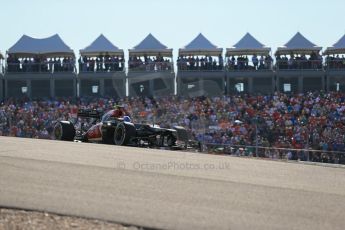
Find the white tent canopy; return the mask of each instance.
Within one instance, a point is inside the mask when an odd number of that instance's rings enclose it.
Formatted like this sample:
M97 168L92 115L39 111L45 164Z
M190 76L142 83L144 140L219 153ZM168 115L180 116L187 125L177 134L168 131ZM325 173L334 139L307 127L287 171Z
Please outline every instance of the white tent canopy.
M179 56L190 55L204 55L217 56L222 54L222 48L219 48L211 43L201 32L197 37L184 47L179 49Z
M124 56L124 51L121 49L120 49L114 45L102 34L100 34L90 45L85 48L80 50L80 54L83 56L97 56L101 54L117 55Z
M135 55L140 56L144 55L151 56L155 56L160 55L164 57L172 57L172 49L169 49L158 40L150 33L150 34L145 37L143 41L142 41L136 46L132 49L129 49L129 56L133 56Z
M314 52L318 52L323 48L318 46L311 42L307 39L299 32L298 32L283 46L278 48L276 52L276 55L292 54L310 54Z
M246 33L245 36L232 47L226 49L226 56L237 55L252 55L256 54L259 55L268 55L271 50L271 48L266 46L261 43L250 34L251 33Z
M345 35L343 35L333 46L329 47L325 50L324 54L328 55L331 54L345 54Z
M40 39L31 37L24 35L6 52L9 54L14 54L20 56L44 55L47 56L74 56L73 50L65 44L58 34L56 34L50 37Z

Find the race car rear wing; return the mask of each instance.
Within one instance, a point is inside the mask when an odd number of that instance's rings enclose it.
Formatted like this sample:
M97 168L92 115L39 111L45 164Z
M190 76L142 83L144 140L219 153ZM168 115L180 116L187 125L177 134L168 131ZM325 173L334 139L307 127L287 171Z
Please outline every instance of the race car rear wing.
M103 112L93 109L79 109L77 115L79 117L89 118L93 118L100 119L103 113Z

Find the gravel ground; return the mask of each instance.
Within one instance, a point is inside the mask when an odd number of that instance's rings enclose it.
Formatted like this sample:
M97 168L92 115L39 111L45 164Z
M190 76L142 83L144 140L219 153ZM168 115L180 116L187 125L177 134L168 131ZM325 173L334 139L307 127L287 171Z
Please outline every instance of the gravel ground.
M75 217L65 216L47 213L44 212L28 211L12 209L8 209L0 208L0 230L29 230L72 229L80 229L87 230L100 229L123 230L136 230L139 228L133 227L127 227L122 225L104 221Z

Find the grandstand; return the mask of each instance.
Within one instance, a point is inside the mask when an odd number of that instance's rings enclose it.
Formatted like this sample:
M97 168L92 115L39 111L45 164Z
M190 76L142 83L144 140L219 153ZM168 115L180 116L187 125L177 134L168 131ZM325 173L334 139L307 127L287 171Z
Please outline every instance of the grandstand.
M172 52L173 50L164 45L151 34L148 34L138 45L131 49L129 49L128 72L127 76L128 80L129 96L154 96L173 95L175 92L175 75L173 65L173 57Z
M179 49L179 56L177 62L178 71L177 75L178 89L178 94L181 95L193 97L198 96L212 96L225 94L225 79L224 64L222 54L222 49L214 45L205 37L200 33L196 38L183 48Z
M88 46L80 51L80 56L78 61L79 69L78 79L79 87L79 96L95 96L124 97L126 94L126 78L124 64L124 51L111 43L102 33L99 37Z
M7 51L7 55L4 82L5 88L4 93L5 98L13 97L18 98L24 97L35 98L73 97L77 96L75 61L75 56L73 50L67 46L61 38L57 34L50 37L41 39L34 38L24 35Z
M304 92L321 90L325 90L325 80L324 82L325 75L322 64L322 57L320 53L322 48L314 44L307 39L300 33L298 32L283 46L278 48L275 54L276 58L276 68L277 90L285 92L289 90L289 89L294 92Z
M327 86L327 90L330 91L344 91L345 89L345 84L344 73L345 63L344 54L341 59L338 55L343 54L345 53L345 34L343 37L332 46L327 48L324 53L326 57L325 66Z
M248 92L253 92L266 94L275 91L275 86L273 66L273 61L270 56L271 48L266 46L261 43L249 33L248 33L232 47L226 49L226 55L225 53L226 63L227 92L231 93L235 93L239 91ZM248 60L244 58L246 56L252 56L252 60ZM254 87L255 84L255 91Z
M81 50L77 61L74 53L57 34L47 38L38 39L24 35L11 47L7 50L6 55L0 55L0 100L8 98L57 98L66 97L70 98L83 97L107 97L122 98L126 96L164 96L177 94L183 96L193 97L198 96L213 96L236 93L269 94L277 91L285 93L298 93L323 90L328 91L345 91L345 35L337 42L322 53L322 47L317 46L298 32L284 45L276 50L272 58L271 53L271 48L261 43L249 33L245 34L238 42L231 47L226 49L220 48L213 44L201 33L186 46L178 50L178 56L175 61L171 50L150 34L136 46L128 51L129 60L125 60L125 52L114 45L102 34L88 46Z

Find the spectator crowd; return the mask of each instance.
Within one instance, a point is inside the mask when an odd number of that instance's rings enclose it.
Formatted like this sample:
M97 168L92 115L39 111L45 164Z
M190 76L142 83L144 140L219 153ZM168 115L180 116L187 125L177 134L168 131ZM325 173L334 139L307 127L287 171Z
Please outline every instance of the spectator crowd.
M227 66L228 70L271 70L273 65L273 60L271 56L269 55L265 56L261 55L259 58L255 53L251 58L251 61L249 61L249 57L246 55L241 55L236 58L235 57L235 56L228 57L227 62Z
M323 63L322 56L318 53L315 52L310 55L301 54L299 55L290 54L288 58L286 55L282 56L283 55L277 55L276 58L276 65L278 69L322 69L322 61Z
M110 55L107 53L104 55L100 55L96 57L89 57L85 56L81 57L78 59L79 69L80 72L104 72L123 71L124 69L124 65L125 61L123 57L121 56Z
M333 55L331 56L327 56L326 59L326 63L325 63L327 68L332 69L344 69L345 67L345 57L344 55L338 56L340 55Z
M75 71L74 66L75 68L75 64L74 58L70 57L46 57L39 55L31 57L19 57L8 55L7 60L7 72L31 72L35 73L40 72L71 72Z
M275 62L270 55L243 55L226 57L224 62L222 55L214 56L179 56L177 59L177 69L181 71L217 71L225 69L230 71L235 70L243 71L250 70L270 70L274 68L281 69L313 69L318 70L323 68L323 57L318 53L314 52L309 55L301 54L297 55L293 54L287 55L277 55ZM40 72L71 72L75 71L75 58L68 56L64 56L48 57L41 55L21 57L12 54L8 54L6 72L31 72L35 73ZM125 60L123 56L115 55L110 55L106 53L94 57L84 56L80 56L78 60L79 72L102 72L125 71ZM129 57L128 66L130 70L137 71L171 71L174 67L170 57L162 57L161 55L153 56L138 56L134 55ZM327 55L324 64L327 69L345 69L345 55Z
M223 70L225 65L226 69L231 71L232 70L263 70L272 69L273 65L273 58L269 55L266 56L262 55L259 57L255 54L251 56L251 61L249 56L247 55L232 56L226 57L226 61L225 64L223 58L221 55L215 56L179 56L177 60L177 64L178 70L186 71L190 70L195 71L212 71Z
M149 56L145 55L141 57L135 55L129 57L129 61L128 65L130 71L171 71L173 68L172 62L171 62L170 58L164 58L164 57L160 55L154 56Z
M224 65L224 61L222 55L220 54L219 53L218 57L208 56L179 56L177 60L177 66L178 70L187 71L191 71L189 70L196 71L210 71L223 70Z
M125 98L117 101L107 98L82 98L75 102L67 100L45 101L7 100L0 105L0 135L36 138L51 138L54 122L58 120L75 118L78 108L99 109L105 111L113 108L114 104L120 103L125 105L126 109L131 115L133 121L137 123L151 123L158 124L162 127L171 127L177 125L186 127L190 133L191 139L201 144L205 151L220 151L224 153L249 156L260 156L274 158L284 158L345 164L345 94L338 92L318 92L312 93L290 95L281 93L254 96L245 94L219 97L197 97L193 98L171 97L149 98Z

